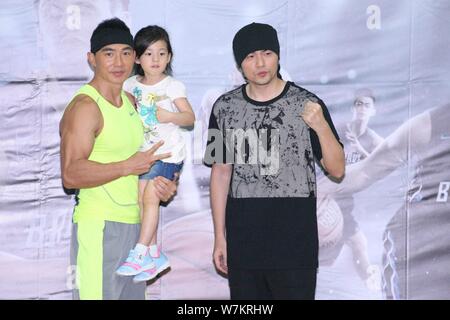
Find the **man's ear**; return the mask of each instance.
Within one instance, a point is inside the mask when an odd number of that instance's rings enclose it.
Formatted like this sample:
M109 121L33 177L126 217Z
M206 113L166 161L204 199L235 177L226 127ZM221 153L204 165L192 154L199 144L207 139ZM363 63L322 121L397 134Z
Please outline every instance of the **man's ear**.
M87 55L87 60L90 67L93 71L95 70L96 66L95 58L95 54L91 52L88 52Z
M247 79L245 75L241 66L238 66L236 63L236 68L241 74L245 82L247 82Z

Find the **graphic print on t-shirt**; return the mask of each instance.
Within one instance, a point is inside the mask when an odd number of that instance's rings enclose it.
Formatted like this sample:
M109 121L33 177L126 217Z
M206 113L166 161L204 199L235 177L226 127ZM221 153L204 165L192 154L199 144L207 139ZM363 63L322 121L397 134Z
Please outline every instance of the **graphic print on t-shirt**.
M277 100L265 105L255 105L248 102L243 95L241 87L219 98L213 109L213 114L221 131L227 150L227 162L233 163L233 173L230 191L231 196L237 198L264 197L308 197L316 194L316 188L314 168L314 160L310 138L310 130L300 115L307 101L319 101L316 97L308 91L293 85L287 85L285 93Z

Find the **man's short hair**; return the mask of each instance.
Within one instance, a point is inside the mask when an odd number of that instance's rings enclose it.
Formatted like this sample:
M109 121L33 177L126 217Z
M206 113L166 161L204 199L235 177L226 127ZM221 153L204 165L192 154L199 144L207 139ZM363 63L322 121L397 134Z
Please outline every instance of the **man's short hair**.
M374 94L372 90L367 88L363 88L356 90L354 96L354 102L355 104L357 100L362 97L370 97L373 101L374 103L376 100Z

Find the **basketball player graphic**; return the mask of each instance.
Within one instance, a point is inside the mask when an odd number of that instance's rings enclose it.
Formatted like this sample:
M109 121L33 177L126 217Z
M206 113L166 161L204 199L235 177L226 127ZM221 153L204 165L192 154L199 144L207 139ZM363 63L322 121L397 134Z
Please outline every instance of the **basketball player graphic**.
M383 237L384 244L383 261L383 276L382 289L387 299L450 299L450 225L450 200L448 196L450 185L450 105L446 104L428 110L410 119L398 128L381 143L377 149L365 159L349 167L342 183L337 184L324 177L320 182L322 195L328 194L343 195L361 191L405 164L411 159L416 158L414 174L411 180L409 189L405 195L405 203L394 215L386 227Z
M372 291L380 291L380 268L370 262L367 247L367 239L360 227L353 214L354 208L354 199L352 194L339 195L331 195L321 199L321 187L319 183L318 188L319 197L318 202L318 224L320 253L319 258L322 266L331 266L339 256L344 246L349 246L352 252L354 266L359 276L364 282L367 288ZM356 163L366 158L384 139L369 127L370 120L376 113L375 103L376 99L371 89L363 88L355 91L353 103L351 107L352 115L351 120L336 127L343 142L347 169ZM346 176L346 180L351 179Z

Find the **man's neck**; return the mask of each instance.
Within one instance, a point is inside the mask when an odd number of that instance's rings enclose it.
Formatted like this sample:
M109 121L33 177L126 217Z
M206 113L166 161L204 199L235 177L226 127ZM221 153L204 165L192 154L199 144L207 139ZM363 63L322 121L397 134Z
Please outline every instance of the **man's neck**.
M248 96L252 99L256 101L265 102L263 101L268 101L280 95L283 91L285 87L286 82L276 76L273 80L266 84L262 85L254 83L249 83L246 87L246 91Z
M94 78L89 84L93 87L108 101L113 105L117 107L121 107L122 105L121 90L122 92L122 85L119 85L108 82L105 81L94 77Z
M367 131L368 127L368 120L363 120L353 119L350 125L351 127L351 129L358 137L362 135Z

